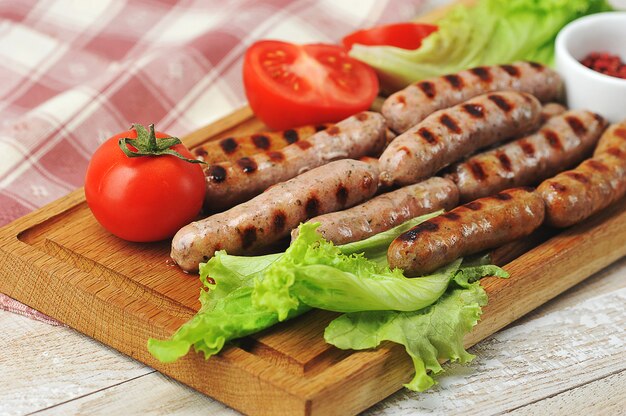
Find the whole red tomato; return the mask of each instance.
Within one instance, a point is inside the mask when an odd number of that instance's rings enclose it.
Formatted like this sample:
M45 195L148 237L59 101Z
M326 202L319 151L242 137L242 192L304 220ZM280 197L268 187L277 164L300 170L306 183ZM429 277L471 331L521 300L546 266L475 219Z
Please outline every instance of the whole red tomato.
M173 236L178 229L192 221L200 211L205 193L205 180L201 166L194 161L190 152L176 139L159 132L155 133L152 125L149 132L142 125L134 125L132 129L112 137L102 144L93 155L86 172L85 189L86 200L95 217L103 227L117 236L126 240L138 242L159 241ZM125 146L127 154L122 150ZM181 159L176 154L187 159Z
M301 45L278 41L266 40L257 42L249 47L245 55L243 67L243 78L246 94L250 105L256 116L270 128L282 130L302 125L338 121L369 108L379 91L378 79L373 69L365 64L349 57L344 49L336 45L319 44Z

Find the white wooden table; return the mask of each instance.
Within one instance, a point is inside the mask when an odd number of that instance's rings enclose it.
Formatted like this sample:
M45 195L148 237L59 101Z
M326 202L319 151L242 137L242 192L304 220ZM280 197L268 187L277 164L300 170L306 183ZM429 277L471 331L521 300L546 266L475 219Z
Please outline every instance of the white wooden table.
M623 259L470 349L478 357L469 365L446 365L446 371L435 388L420 394L402 390L367 411L366 414L409 415L498 414L502 413L554 415L626 414L626 258ZM52 326L0 310L0 415L20 415L36 413L44 415L95 414L109 415L126 414L193 414L230 415L237 412L67 327Z

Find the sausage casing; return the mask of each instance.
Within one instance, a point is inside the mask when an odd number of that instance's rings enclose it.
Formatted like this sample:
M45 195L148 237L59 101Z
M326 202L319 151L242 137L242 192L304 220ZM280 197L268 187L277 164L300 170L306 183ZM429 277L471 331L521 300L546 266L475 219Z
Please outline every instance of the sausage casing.
M193 149L192 152L198 160L201 160L211 165L216 163L229 161L234 162L243 157L248 157L254 154L266 151L275 151L283 148L300 140L307 139L314 134L324 130L331 126L332 124L324 123L317 125L308 125L286 130L274 132L265 132L242 136L227 137L222 139L209 142Z
M393 140L380 157L381 180L385 186L398 185L407 185L429 177L441 169L477 150L511 137L524 134L536 129L540 122L541 105L537 99L528 94L508 91L492 93L476 97L462 104L433 113L420 123Z
M544 199L546 206L546 223L555 227L567 227L577 223L589 217L623 197L626 192L626 150L617 146L606 148L604 152L584 161L575 169L560 173L556 176L541 183L538 190Z
M375 165L355 160L344 159L316 168L287 181L275 185L260 195L227 211L216 214L183 227L174 237L172 242L171 257L183 270L196 271L200 262L206 262L216 251L224 249L230 254L244 254L258 248L275 242L288 235L299 223L321 214L347 208L359 203L371 197L376 192L378 183L378 171Z
M606 152L610 148L617 148L626 151L626 120L620 123L611 125L603 135L600 139L594 152L594 156L596 156Z
M493 194L508 188L533 185L579 163L590 154L606 126L605 120L590 111L576 110L551 118L535 133L520 139L505 144L496 148L473 156L465 161L452 166L447 177L454 181L459 188L461 200L465 202Z
M544 218L544 203L540 195L529 188L513 188L490 197L482 198L458 207L447 213L420 224L396 238L389 247L388 258L390 267L403 269L406 276L423 275L434 271L460 257L473 254L502 245L531 233L540 226Z
M386 99L382 108L382 112L388 122L390 128L398 133L402 133L420 122L433 112L456 105L473 97L490 92L505 90L512 90L529 93L537 97L541 102L558 101L562 94L563 84L559 75L554 71L542 65L529 62L517 62L509 65L479 67L440 77L424 80L411 85L400 91L393 94Z
M327 240L339 245L362 240L373 235L390 229L412 218L442 209L449 210L457 205L459 199L457 187L449 180L438 177L433 177L422 182L404 187L375 197L370 200L349 209L326 214L312 218L309 222L317 222L321 223L317 231ZM292 233L292 240L297 234L297 228Z
M215 212L230 208L259 194L272 185L292 178L304 172L338 159L357 159L362 156L379 154L386 142L386 127L384 119L381 114L370 112L362 112L313 135L307 140L300 140L278 151L264 152L240 159L233 163L228 162L211 165L205 169L206 185L205 208L209 211Z

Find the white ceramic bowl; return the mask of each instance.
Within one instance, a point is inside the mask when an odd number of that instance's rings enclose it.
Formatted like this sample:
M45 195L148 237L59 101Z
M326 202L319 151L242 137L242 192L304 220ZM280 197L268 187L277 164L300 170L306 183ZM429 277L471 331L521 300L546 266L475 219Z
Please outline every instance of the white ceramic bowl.
M556 67L564 80L566 91L567 105L573 109L588 109L598 113L614 123L626 119L626 79L608 76L595 71L584 66L579 62L592 52L606 52L620 56L622 61L626 63L626 12L608 12L591 15L575 20L562 29L556 39L555 51Z

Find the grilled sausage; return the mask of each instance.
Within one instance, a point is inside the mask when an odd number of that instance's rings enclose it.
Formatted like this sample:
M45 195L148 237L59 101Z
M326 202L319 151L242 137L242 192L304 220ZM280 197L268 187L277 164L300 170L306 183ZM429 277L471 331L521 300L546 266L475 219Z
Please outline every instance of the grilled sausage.
M349 209L326 214L313 218L308 222L317 222L322 223L317 230L325 239L338 245L361 240L394 227L412 218L441 209L449 210L456 206L459 200L457 187L451 181L438 177L434 177L425 181L383 194L361 204ZM296 238L298 229L293 229L292 234L292 239Z
M540 195L529 188L513 188L490 197L479 199L456 208L449 212L420 224L396 238L391 244L388 250L388 261L391 268L399 268L404 270L405 275L410 276L422 275L430 273L460 257L473 254L496 247L530 234L541 225L544 218L544 203Z
M562 173L541 183L538 190L544 199L546 206L546 223L555 227L568 227L585 219L615 202L626 194L626 150L616 146L607 148L604 152L584 161L576 168Z
M607 124L600 116L588 111L577 110L568 112L563 115L553 117L544 124L538 132L488 151L476 155L463 162L454 165L447 177L456 183L459 188L461 200L465 202L493 194L508 188L533 185L579 163L590 154Z
M240 159L233 163L218 163L205 168L206 186L205 207L210 211L221 211L256 196L272 185L292 178L306 171L338 159L357 158L367 155L378 154L386 144L386 125L381 114L370 112L363 112L346 119L323 131L318 132L307 140L300 140L278 151L264 152Z
M541 115L541 122L542 124L546 122L551 118L562 114L568 111L566 107L558 103L547 103L542 106Z
M562 94L563 87L562 80L556 72L542 65L530 62L517 62L512 64L486 67L479 67L440 77L424 80L411 85L387 98L382 106L382 112L387 120L389 127L398 133L402 133L420 122L433 112L456 105L473 97L490 92L505 90L513 90L529 93L537 97L541 102L558 101Z
M594 156L597 156L601 154L606 152L610 148L618 148L622 150L626 151L626 120L620 123L616 124L610 126L600 139L596 148L594 152Z
M433 113L420 123L393 140L380 157L381 180L384 185L407 185L429 177L448 165L479 149L510 137L524 134L536 129L540 122L541 105L537 99L528 94L513 92L498 92L476 97L462 104Z
M377 191L378 171L375 165L345 158L314 169L285 182L274 185L262 194L229 210L190 224L182 228L174 237L172 242L171 257L183 269L189 271L197 270L200 262L206 262L216 251L224 249L230 254L243 254L277 241L286 236L301 222L321 214L347 208L359 203L371 197Z
M233 162L243 157L248 157L254 154L266 151L275 151L283 148L298 141L307 139L314 134L320 131L326 130L332 124L325 123L318 125L308 125L292 129L274 132L266 132L243 136L229 137L209 142L193 149L192 153L199 159L209 164L228 161Z

